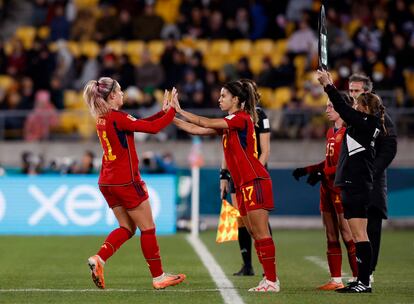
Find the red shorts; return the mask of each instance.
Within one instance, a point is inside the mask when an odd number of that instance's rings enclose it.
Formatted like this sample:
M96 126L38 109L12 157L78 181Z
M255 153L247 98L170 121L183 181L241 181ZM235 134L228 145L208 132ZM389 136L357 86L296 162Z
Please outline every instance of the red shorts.
M148 199L148 193L147 188L144 181L136 181L130 184L122 186L99 186L100 190L107 202L109 207L112 208L119 206L122 206L126 209L133 209L139 206L143 202Z
M245 184L240 187L236 188L236 193L239 211L241 216L246 216L247 212L258 209L263 209L271 211L274 207L273 193L272 188L272 183L271 179L255 179Z
M320 211L323 212L334 212L337 214L343 213L343 209L341 197L340 192L339 193L327 187L321 185L320 190Z

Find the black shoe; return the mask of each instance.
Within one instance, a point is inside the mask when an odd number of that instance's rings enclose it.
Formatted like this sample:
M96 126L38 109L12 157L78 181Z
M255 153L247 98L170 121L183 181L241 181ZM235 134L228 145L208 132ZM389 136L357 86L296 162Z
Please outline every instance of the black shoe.
M241 269L237 272L233 273L234 276L254 276L254 272L252 266L248 267L244 265L243 265Z
M369 286L364 285L363 283L359 281L354 281L356 282L350 282L346 287L337 289L335 291L339 293L372 293L372 288Z

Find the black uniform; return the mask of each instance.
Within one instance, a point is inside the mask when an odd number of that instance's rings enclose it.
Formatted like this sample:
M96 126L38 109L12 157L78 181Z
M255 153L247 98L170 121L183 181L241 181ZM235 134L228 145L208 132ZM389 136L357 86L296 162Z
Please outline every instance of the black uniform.
M389 116L386 113L385 118L385 125L387 130L387 134L381 133L377 140L376 147L376 156L374 162L374 179L373 190L371 191L370 204L368 208L368 222L367 231L373 250L372 267L371 272L375 271L378 259L381 237L382 219L387 219L387 186L386 169L395 157L397 150L397 136L394 124Z
M344 217L347 219L362 218L367 218L367 210L370 203L370 195L373 188L374 162L376 151L376 141L381 131L381 121L377 116L371 115L355 110L347 105L337 89L333 85L329 85L324 88L335 109L347 124L346 136L343 141L335 178L335 185L341 187L341 194L344 211ZM372 248L369 241L355 241L358 270L357 286L347 286L342 290L351 290L354 287L363 290L371 290L369 286L370 282L369 277L372 265ZM349 292L340 290L339 288L338 292Z

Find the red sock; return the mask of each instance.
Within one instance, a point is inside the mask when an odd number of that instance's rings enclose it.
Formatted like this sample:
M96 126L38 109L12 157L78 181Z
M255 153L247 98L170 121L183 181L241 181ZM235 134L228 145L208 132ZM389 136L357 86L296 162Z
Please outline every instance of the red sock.
M262 260L261 254L259 249L259 245L258 240L257 242L255 239L254 244L258 258L258 259L261 265L262 263L263 265Z
M161 264L160 252L155 233L155 228L143 231L141 231L141 248L150 270L151 274L153 278L157 277L163 274L162 263Z
M276 274L275 251L276 251L274 243L272 238L264 238L266 239L257 240L256 243L257 241L258 254L260 254L260 257L264 272L265 275L267 280L275 282L277 278Z
M123 227L121 227L112 231L108 236L97 254L101 257L103 261L105 261L109 258L120 248L122 244L133 236L133 234L127 229Z
M327 258L331 277L341 277L341 273L342 255L340 243L337 241L332 242L328 241L327 244Z
M358 265L356 259L356 249L355 244L352 239L351 241L345 242L345 243L348 253L348 259L353 275L353 277L358 277Z

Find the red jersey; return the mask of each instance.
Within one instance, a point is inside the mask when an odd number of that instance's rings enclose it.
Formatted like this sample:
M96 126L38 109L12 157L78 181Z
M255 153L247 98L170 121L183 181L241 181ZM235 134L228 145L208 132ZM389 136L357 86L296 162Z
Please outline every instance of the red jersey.
M337 165L341 149L343 139L346 129L344 126L336 130L332 127L327 131L326 138L326 157L324 161L316 165L311 166L307 167L308 174L309 173L315 170L323 170L325 177L322 184L330 189L335 191L339 193L339 188L334 186L334 182L336 170L336 165Z
M126 185L140 180L140 175L138 169L139 160L135 149L134 132L156 133L168 125L173 119L175 115L175 111L172 107L166 114L162 111L150 117L143 119L138 119L124 112L113 110L104 116L97 118L96 123L97 132L103 150L102 165L98 184L102 186L109 185Z
M239 187L255 179L270 179L269 174L265 168L260 162L257 157L258 157L256 142L256 136L254 126L250 115L244 111L239 111L224 118L228 125L228 129L224 129L222 141L226 163L229 171L236 187Z

